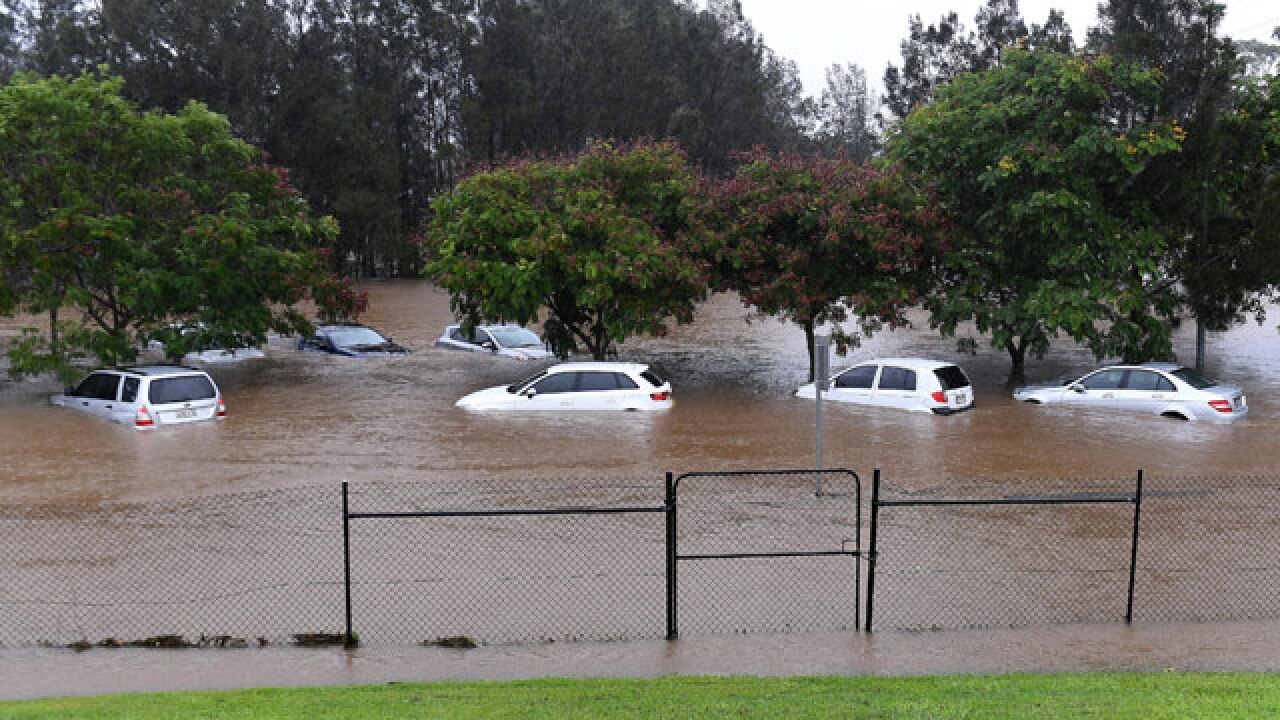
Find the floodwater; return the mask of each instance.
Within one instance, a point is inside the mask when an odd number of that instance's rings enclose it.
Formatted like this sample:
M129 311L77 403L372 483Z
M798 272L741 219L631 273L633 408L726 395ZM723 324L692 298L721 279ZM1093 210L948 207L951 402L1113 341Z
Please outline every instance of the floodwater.
M141 432L47 405L47 395L58 390L50 380L0 381L0 450L5 504L37 505L71 514L99 503L168 503L190 498L294 488L336 488L341 481L450 484L462 494L525 478L629 478L660 485L664 473L814 466L814 404L790 396L803 380L808 361L799 327L750 316L732 296L717 296L703 306L694 325L673 327L665 338L635 338L619 348L619 359L645 361L672 380L676 405L667 413L572 416L469 413L452 405L463 393L520 379L541 365L434 348L433 341L450 319L447 296L422 281L367 283L371 309L363 319L415 351L407 357L363 360L296 352L286 338L271 341L266 358L210 368L226 396L230 417L223 422ZM1279 623L1219 623L1200 625L1034 627L1020 630L690 638L674 643L651 641L496 647L463 652L414 647L337 650L71 651L43 649L0 649L0 697L193 687L560 675L883 673L1097 669L1278 669ZM1280 336L1272 325L1248 325L1208 339L1208 373L1247 390L1252 414L1233 425L1019 405L1009 397L1007 356L980 343L977 355L957 354L954 343L921 328L877 334L833 366L875 356L920 355L957 361L974 379L978 407L969 413L945 417L825 403L824 466L850 468L866 479L876 467L899 492L940 487L947 478L987 478L1006 485L1027 478L1127 478L1143 468L1149 475L1214 477L1275 474L1280 448L1274 440L1280 420ZM1029 382L1059 378L1096 365L1088 352L1064 340L1048 359L1028 362ZM1187 362L1193 354L1191 327L1176 334L1176 352ZM12 320L0 326L0 339L16 331ZM576 505L600 501L590 496L572 499Z
M692 325L674 327L666 338L638 338L619 348L619 358L649 362L672 380L676 406L669 412L608 417L508 416L468 412L454 407L454 400L475 389L512 382L537 367L529 363L434 348L433 342L450 318L446 295L420 281L369 283L370 309L364 319L416 352L403 358L355 359L296 352L284 338L269 343L268 358L210 368L226 397L231 417L223 423L142 432L49 406L45 398L58 389L48 380L0 383L0 456L5 459L7 501L130 500L368 480L408 481L446 477L661 477L666 472L814 466L814 403L790 397L808 369L802 331L771 319L748 320L748 312L732 296L713 297ZM1279 465L1280 334L1269 325L1248 325L1209 339L1208 372L1247 390L1252 415L1237 424L1193 423L1015 404L1009 395L1006 354L983 347L975 357L956 353L955 343L922 329L879 333L834 366L877 355L921 355L958 361L976 385L977 409L951 418L824 403L824 467L847 467L866 477L875 466L893 483L907 488L949 477L1132 476L1140 467L1153 474L1227 475L1265 472ZM1053 379L1095 366L1089 353L1065 341L1048 359L1028 363L1028 381ZM1186 326L1177 336L1177 353L1190 360L1193 336Z

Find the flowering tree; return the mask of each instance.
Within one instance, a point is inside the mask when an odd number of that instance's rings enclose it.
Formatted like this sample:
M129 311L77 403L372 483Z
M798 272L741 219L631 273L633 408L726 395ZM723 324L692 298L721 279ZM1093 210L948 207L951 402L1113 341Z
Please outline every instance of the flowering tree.
M688 203L696 181L678 147L667 143L642 143L619 147L597 143L578 157L555 160L522 161L471 176L433 203L434 216L426 235L429 261L424 272L450 292L453 310L467 325L489 320L534 321L546 310L545 338L561 358L583 346L596 360L608 357L614 344L636 333L663 334L666 320L691 321L694 302L705 295L707 278L703 265L689 253Z
M334 311L354 310L359 298L328 273L316 248L337 230L332 220L311 218L281 169L261 164L253 147L231 136L226 119L193 102L176 115L141 113L120 95L121 81L85 75L70 79L18 75L0 91L0 257L11 293L27 310L50 313L52 333L48 339L31 330L11 353L16 373L64 369L69 358L87 353L104 365L134 360L142 340L172 321L200 321L205 338L226 343L262 342L268 330L291 333L308 327L294 306L309 296ZM59 320L59 309L74 308L72 320Z
M714 259L717 287L738 292L745 304L766 315L788 319L803 327L810 354L810 377L814 369L812 350L815 327L833 322L832 336L840 352L858 341L859 332L871 332L883 322L896 326L904 323L903 310L917 299L928 278L931 260L942 245L943 227L928 189L897 169L878 170L846 160L770 153L759 150L743 157L735 175L709 189L705 216L710 242L704 252ZM853 316L861 318L861 330L848 330L840 324Z

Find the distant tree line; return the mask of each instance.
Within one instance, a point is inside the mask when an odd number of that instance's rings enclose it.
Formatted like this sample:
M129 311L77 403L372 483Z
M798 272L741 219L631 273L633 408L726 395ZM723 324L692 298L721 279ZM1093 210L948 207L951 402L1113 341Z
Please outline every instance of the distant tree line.
M262 149L319 218L303 244L326 247L331 269L349 276L428 274L451 291L457 313L469 321L550 317L549 337L562 352L583 346L598 357L631 332L662 332L664 319L688 320L694 299L709 289L733 290L758 311L793 319L810 335L822 323L856 316L863 330L900 322L905 305L922 304L935 328L973 345L973 330L1009 353L1014 374L1063 334L1090 346L1099 357L1156 358L1171 354L1171 327L1182 315L1213 331L1263 310L1280 282L1280 114L1274 44L1237 45L1221 35L1222 5L1208 0L1106 0L1080 48L1060 12L1028 25L1014 0L988 0L968 28L953 12L932 24L911 18L900 64L886 69L884 98L873 98L862 67L835 64L819 97L805 98L792 63L772 52L732 0L0 0L0 81L14 73L36 95L35 76L107 76L132 107L193 118L190 101L226 117L232 134ZM0 286L0 309L33 301L29 278L10 265ZM40 296L56 307L65 277L54 272ZM344 298L345 289L310 273L308 282Z

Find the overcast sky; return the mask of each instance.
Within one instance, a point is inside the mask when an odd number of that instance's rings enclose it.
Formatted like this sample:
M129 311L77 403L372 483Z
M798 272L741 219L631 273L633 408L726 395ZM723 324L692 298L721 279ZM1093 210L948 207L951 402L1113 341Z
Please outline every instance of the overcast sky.
M745 13L768 46L779 54L796 62L807 94L818 96L825 86L825 70L832 64L856 63L865 70L872 85L880 88L886 64L901 64L900 43L907 36L909 16L919 13L927 26L946 13L955 10L968 28L973 28L973 18L985 0L753 0L740 0ZM1223 25L1223 34L1242 39L1268 39L1273 28L1280 24L1280 3L1275 0L1226 0L1227 12ZM1079 43L1086 29L1096 24L1098 0L1022 0L1019 5L1023 17L1028 23L1043 24L1050 8L1062 9Z

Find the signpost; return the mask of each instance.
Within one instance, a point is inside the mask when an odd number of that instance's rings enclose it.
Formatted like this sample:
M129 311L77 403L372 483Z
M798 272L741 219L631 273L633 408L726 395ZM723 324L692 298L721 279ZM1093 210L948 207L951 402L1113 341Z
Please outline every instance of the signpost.
M815 426L815 470L822 471L822 450L823 434L822 411L822 397L828 381L829 369L829 353L830 337L825 335L815 335L813 341L815 404L816 411ZM821 471L815 474L815 487L816 495L822 496L822 488Z

